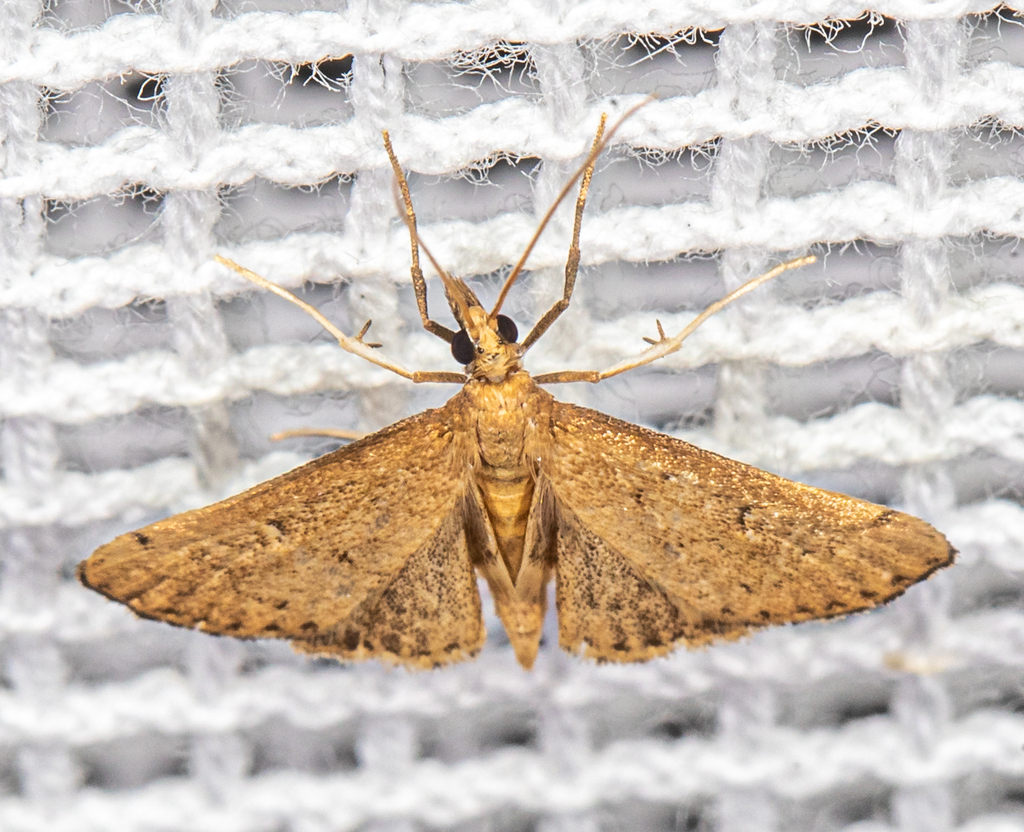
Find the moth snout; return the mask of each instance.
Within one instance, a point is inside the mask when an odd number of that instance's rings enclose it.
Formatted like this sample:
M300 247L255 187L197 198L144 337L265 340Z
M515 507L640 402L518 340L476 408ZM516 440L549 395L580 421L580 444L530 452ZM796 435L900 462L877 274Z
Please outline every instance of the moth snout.
M499 383L503 381L511 374L521 369L520 359L522 354L522 348L517 344L501 344L498 348L491 350L483 350L477 353L473 361L468 365L467 370L473 378L485 380L494 383Z

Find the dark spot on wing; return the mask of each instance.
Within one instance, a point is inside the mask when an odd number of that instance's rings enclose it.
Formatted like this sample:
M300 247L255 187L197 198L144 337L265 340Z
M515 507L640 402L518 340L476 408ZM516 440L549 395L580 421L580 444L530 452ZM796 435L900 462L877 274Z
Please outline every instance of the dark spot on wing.
M947 559L945 562L941 562L938 566L944 566L953 563L958 553L957 549L947 542Z
M892 510L885 510L873 520L872 526L879 526L886 525L891 522L897 513Z
M146 535L140 532L134 532L133 535L140 544L145 547L149 545L151 539Z

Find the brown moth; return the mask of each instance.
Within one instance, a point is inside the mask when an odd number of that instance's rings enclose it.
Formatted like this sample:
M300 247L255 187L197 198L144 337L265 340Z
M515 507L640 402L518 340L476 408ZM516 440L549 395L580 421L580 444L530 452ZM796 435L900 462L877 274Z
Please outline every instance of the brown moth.
M564 372L531 377L521 364L524 355L569 304L578 268L580 223L596 156L606 143L603 120L590 155L548 212L489 313L466 283L436 266L459 329L457 333L429 319L415 217L407 184L385 132L385 145L403 197L412 250L411 275L424 328L448 342L466 373L411 372L382 357L360 335L351 338L285 290L221 257L220 263L307 310L337 338L341 347L413 381L461 383L463 388L445 405L411 417L220 503L158 522L103 545L77 568L82 583L145 617L242 638L284 638L300 651L350 660L373 658L423 669L469 658L482 648L485 632L476 575L485 578L520 665L531 668L539 648L549 580L554 576L560 645L601 661L632 662L739 636L767 625L834 617L875 607L953 561L955 551L930 524L889 508L799 484L592 410L555 400L540 384L601 380L668 355L711 314L782 271L814 258L785 263L710 306L674 339L660 334L640 356L599 372ZM549 216L577 179L581 180L563 295L519 344L512 321L498 313Z

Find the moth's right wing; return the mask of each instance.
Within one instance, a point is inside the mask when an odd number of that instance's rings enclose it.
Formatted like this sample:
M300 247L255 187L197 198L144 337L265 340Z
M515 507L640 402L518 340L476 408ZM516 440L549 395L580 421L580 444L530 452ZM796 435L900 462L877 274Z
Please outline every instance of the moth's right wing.
M920 519L881 506L796 483L668 437L575 405L553 402L551 459L543 466L556 498L557 543L556 590L562 647L604 660L637 661L666 653L680 642L693 646L740 636L761 626L848 614L883 603L952 561L955 552L940 533Z
M401 422L215 505L187 512L121 536L102 547L78 567L83 584L125 604L141 616L236 637L290 639L298 650L356 660L375 657L422 668L470 657L480 649L485 637L480 600L466 539L460 472L453 471L452 403Z

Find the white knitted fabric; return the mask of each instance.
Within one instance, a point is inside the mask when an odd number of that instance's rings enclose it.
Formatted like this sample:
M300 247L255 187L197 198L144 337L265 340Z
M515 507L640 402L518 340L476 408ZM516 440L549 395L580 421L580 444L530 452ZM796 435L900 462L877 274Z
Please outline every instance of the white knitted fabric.
M851 0L473 0L434 3L397 0L8 0L0 5L0 831L15 832L339 832L343 830L716 830L720 832L1024 830L1024 261L1018 250L1024 231L1024 28L1010 9L979 0L880 0L870 16ZM350 333L369 317L386 354L412 369L457 370L445 344L420 330L380 130L387 127L410 178L424 240L448 269L478 281L487 299L591 141L602 111L614 117L652 92L660 96L626 123L599 164L582 233L583 264L572 307L527 358L532 372L602 368L640 351L659 318L670 333L741 280L782 259L814 251L822 258L711 320L670 360L599 386L551 387L553 393L666 431L788 476L905 508L936 524L962 553L957 564L882 610L836 622L771 629L745 641L634 666L597 666L559 653L552 620L534 672L522 672L489 609L490 640L477 662L423 673L303 659L282 643L224 640L141 620L74 583L73 565L115 534L237 491L332 446L323 440L270 443L273 431L300 426L375 429L454 394L453 386L418 388L339 350L297 309L252 289L209 259L219 252L300 293ZM507 308L524 332L559 294L572 212L567 205L541 241ZM430 280L432 313L450 323L435 279Z

